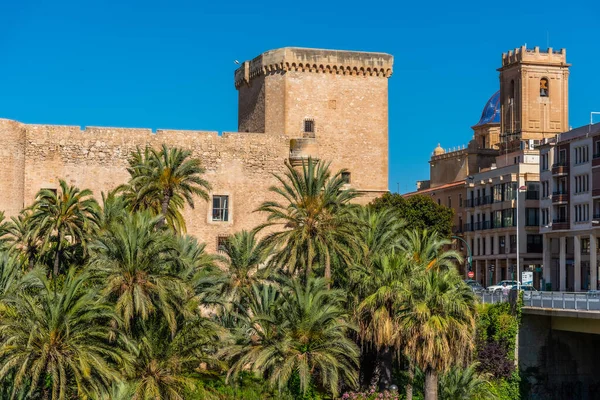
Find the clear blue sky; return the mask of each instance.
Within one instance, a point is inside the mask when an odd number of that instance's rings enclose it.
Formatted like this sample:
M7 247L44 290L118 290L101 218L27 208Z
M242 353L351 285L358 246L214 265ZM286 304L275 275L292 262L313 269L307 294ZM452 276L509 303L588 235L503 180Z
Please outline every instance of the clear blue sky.
M390 189L395 192L399 181L401 192L412 191L416 180L428 178L428 158L438 141L446 148L466 144L472 135L471 126L476 123L487 98L498 89L498 68L502 52L522 45L546 47L548 38L551 48L567 48L567 60L572 63L570 86L570 125L576 126L588 123L590 111L600 111L600 33L598 29L600 1L564 1L557 0L508 2L478 1L311 1L223 1L219 2L131 0L61 1L0 0L0 117L28 122L89 126L109 126L237 131L237 97L233 82L234 60L248 60L266 50L286 46L295 46L388 52L395 56L395 72L389 83L390 117Z

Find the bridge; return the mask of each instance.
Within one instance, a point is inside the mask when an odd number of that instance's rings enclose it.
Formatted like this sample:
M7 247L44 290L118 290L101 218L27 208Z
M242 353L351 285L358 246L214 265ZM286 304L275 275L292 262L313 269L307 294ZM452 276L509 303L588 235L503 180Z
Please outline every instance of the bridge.
M523 376L532 385L532 399L579 399L583 400L600 398L600 377L597 373L600 362L600 291L588 292L523 292L522 318L518 338L518 365ZM500 294L485 292L478 294L483 303L494 303L512 301L516 300L516 291L507 296Z

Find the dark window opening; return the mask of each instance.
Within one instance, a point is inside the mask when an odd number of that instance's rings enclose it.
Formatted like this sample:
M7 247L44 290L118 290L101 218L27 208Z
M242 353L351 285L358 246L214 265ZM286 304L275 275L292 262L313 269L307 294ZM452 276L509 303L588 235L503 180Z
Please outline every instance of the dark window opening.
M304 122L304 132L306 133L310 133L314 134L315 132L315 124L313 119L305 119Z
M218 195L213 196L213 200L212 221L229 221L228 204L229 206L228 196Z
M548 97L549 93L549 83L547 78L542 78L540 81L540 96L543 97Z
M228 236L224 235L219 235L221 236L217 236L217 251L219 252L223 252L225 251L225 247L228 239Z
M345 185L346 184L350 184L351 182L351 173L349 172L342 172L341 174L341 178Z

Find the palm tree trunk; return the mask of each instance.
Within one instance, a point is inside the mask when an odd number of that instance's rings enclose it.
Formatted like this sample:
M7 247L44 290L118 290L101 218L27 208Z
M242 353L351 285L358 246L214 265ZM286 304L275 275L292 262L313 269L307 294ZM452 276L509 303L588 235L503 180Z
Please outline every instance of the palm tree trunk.
M380 391L387 390L391 384L392 374L392 368L393 358L392 349L388 346L386 346L381 349L379 359L381 376L380 377L379 385Z
M330 289L331 287L331 264L329 251L326 251L325 264L325 271L324 271L326 282L327 280L327 288Z
M59 272L61 254L62 250L62 246L63 236L62 231L58 236L58 241L54 261L53 271L54 277L58 276Z
M413 390L414 372L414 368L413 364L411 360L409 360L408 363L408 382L406 386L406 397L405 395L406 400L412 400L413 396Z
M163 195L163 199L161 205L161 209L162 217L158 224L157 224L160 229L166 225L166 219L171 196L168 194L164 193Z
M425 373L424 398L426 400L438 400L438 376L436 371L432 369L428 368Z

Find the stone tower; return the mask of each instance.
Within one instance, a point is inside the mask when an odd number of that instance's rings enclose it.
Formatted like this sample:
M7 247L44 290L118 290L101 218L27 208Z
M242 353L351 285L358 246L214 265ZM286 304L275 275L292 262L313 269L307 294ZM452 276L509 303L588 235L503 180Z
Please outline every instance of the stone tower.
M393 58L390 54L379 53L294 48L283 48L265 52L252 60L246 61L235 72L235 85L238 90L238 126L240 132L259 132L267 134L285 134L290 140L290 162L298 164L308 156L330 161L333 172L346 167L349 171L346 177L350 185L364 194L366 200L388 190L388 78L392 75Z
M529 49L523 46L502 55L502 67L498 69L500 73L501 129L501 141L508 142L519 140L540 140L568 130L568 81L570 64L566 63L566 50L555 51L551 48L541 52L539 48Z

